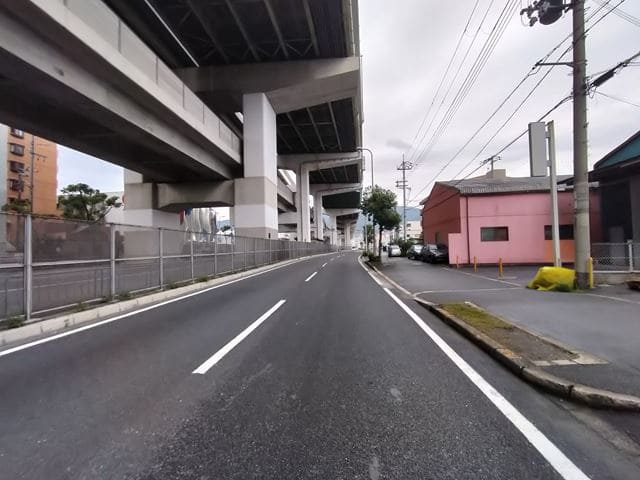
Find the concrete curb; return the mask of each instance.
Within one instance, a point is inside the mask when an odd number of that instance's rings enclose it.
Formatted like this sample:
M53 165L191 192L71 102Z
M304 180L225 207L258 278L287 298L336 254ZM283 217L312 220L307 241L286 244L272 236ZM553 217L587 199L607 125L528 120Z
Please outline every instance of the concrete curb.
M550 393L563 398L584 404L594 408L634 411L640 412L640 397L592 387L574 382L547 372L535 366L523 358L505 348L486 335L457 318L438 306L432 303L414 296L415 301L430 311L443 321L461 333L514 373L524 380Z
M180 297L184 295L245 278L283 267L318 256L328 255L336 252L332 252L288 260L212 279L206 282L195 283L169 290L161 291L136 298L100 306L85 311L67 314L53 318L35 321L18 328L0 331L0 348L46 334L53 334L77 326L91 322L105 319L118 314L129 312L141 307Z

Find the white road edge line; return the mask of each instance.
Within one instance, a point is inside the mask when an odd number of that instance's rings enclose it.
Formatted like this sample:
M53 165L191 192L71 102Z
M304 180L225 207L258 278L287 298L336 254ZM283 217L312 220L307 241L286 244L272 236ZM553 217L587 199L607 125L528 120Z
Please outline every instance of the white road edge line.
M0 357L4 356L59 339L113 322L179 301L215 290L250 278L259 276L309 259L313 257L303 257L292 262L248 275L242 277L237 279L178 297L174 298L152 305L87 325L37 340L4 350L0 351Z
M322 268L326 267L328 263L327 262L323 264L321 268Z
M590 480L583 472L539 430L504 397L478 373L452 348L415 313L387 288L383 289L431 339L464 374L522 434L531 444L565 480Z
M315 272L308 277L305 281L305 282L309 282L311 279L317 275L317 271Z
M282 299L244 330L208 359L192 372L192 374L199 374L203 375L239 344L243 340L265 321L287 301Z
M475 273L465 272L460 270L449 267L444 267L444 269L457 273L477 278L480 278L491 281L515 286L516 287L523 287L520 284L499 279L489 277Z

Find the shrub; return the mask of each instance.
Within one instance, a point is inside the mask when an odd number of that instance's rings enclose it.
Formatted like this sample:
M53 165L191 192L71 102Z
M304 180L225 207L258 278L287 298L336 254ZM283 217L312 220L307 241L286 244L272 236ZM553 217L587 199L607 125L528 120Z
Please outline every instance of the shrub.
M7 318L5 324L8 329L18 328L19 327L23 326L25 322L25 318L24 315L14 315L16 316L11 316Z

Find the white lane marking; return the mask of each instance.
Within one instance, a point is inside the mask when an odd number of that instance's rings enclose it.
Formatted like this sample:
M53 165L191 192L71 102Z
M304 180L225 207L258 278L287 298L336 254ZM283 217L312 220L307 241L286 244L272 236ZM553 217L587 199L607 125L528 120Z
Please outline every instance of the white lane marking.
M243 340L265 321L287 301L282 299L260 317L213 355L192 372L194 374L206 374L208 370L214 366Z
M242 277L228 282L171 299L117 316L57 334L1 351L0 352L0 357L46 343L94 328L154 309L179 301L239 282L254 277L305 261L313 257L305 257L286 264L274 267L263 271L248 275Z
M309 282L313 277L317 275L317 272L315 272L309 276L305 281L305 282Z
M492 288L470 289L463 289L441 290L430 290L417 292L413 295L429 294L434 293L464 293L473 292L494 291L498 291L513 290L518 288L516 287L501 287L497 288Z
M327 262L323 264L321 268L322 268L326 267L328 263Z
M504 280L496 279L482 275L477 274L468 272L461 271L461 270L448 267L442 267L445 269L454 272L470 276L477 278L481 278L487 280L500 283L511 285L518 287L523 287L519 284L514 282L509 282Z
M414 312L387 288L383 289L431 339L464 374L524 436L533 446L565 480L590 480L587 476L569 459L539 430L504 397L478 373L474 369Z
M589 293L585 293L585 295L615 301L640 305L640 302L637 302L632 300L616 297L597 294Z

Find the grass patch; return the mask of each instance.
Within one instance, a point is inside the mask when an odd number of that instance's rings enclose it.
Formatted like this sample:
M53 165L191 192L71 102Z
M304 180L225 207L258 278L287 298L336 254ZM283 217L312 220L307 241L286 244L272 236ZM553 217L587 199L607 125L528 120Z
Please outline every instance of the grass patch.
M133 295L129 292L124 291L124 292L119 293L117 296L118 300L122 301L129 300L133 298Z
M201 283L207 282L209 279L209 277L207 276L201 276L196 279L196 282Z
M489 333L490 331L495 329L512 330L514 327L510 324L499 318L485 311L464 303L442 304L443 309L450 313L471 326L485 333Z

